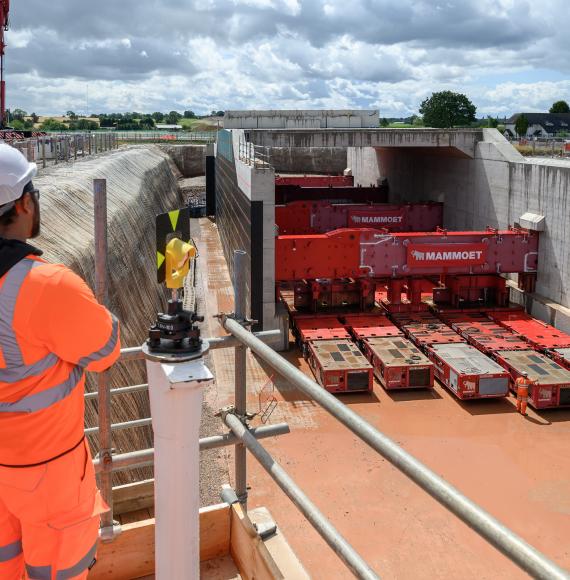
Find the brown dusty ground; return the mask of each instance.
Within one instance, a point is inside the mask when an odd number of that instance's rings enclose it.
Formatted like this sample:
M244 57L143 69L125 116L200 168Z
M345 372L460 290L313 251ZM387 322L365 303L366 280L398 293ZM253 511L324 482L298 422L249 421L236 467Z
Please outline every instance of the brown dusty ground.
M376 383L373 394L342 396L343 402L512 529L564 567L570 568L570 409L537 413L531 409L527 419L516 414L512 398L461 403L439 385L432 392L420 391L389 394ZM384 579L442 578L481 579L510 579L527 577L517 568L299 391L276 379L274 393L279 403L269 422L288 421L292 433L262 443L341 532ZM248 456L249 507L267 506L310 574L316 579L341 579L353 577L252 457ZM215 225L203 218L197 239L205 271L207 322L204 334L222 334L212 314L233 309L231 286ZM220 349L211 354L218 387L207 394L207 404L216 409L233 401L233 351ZM251 354L248 359L249 410L255 411L259 408L258 393L268 376ZM310 369L294 348L285 357L311 377ZM219 461L229 470L234 469L230 451L223 450Z

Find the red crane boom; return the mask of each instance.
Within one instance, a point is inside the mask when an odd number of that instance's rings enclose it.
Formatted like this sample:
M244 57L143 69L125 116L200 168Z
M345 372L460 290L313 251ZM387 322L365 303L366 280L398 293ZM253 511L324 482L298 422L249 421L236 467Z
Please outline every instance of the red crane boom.
M4 32L8 30L9 24L9 12L10 0L0 0L0 127L3 128L6 126L6 86L4 78L4 58L6 45L5 42Z

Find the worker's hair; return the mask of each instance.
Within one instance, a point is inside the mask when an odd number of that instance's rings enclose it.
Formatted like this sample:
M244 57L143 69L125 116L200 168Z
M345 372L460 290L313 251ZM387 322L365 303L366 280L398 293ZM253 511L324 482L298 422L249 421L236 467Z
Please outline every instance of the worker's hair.
M15 204L9 211L0 216L0 228L9 226L14 222L17 215ZM20 201L24 194L18 199L14 201Z
M15 205L8 211L0 216L0 228L9 226L14 223L17 215L16 209ZM32 184L31 180L24 188L21 196L15 202L21 201L25 194L34 190L33 182Z

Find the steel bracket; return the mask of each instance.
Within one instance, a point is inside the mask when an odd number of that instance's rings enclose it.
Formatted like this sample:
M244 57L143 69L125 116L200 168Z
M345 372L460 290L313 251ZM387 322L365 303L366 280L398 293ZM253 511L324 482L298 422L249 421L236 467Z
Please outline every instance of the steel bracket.
M242 415L238 414L234 405L229 405L222 408L214 415L221 418L225 422L226 416L230 414L235 416L239 419L241 423L249 429L248 421L250 421L256 417L257 413L250 413L246 412Z
M114 520L113 522L113 526L105 527L99 529L99 536L100 540L104 543L108 543L114 541L122 532L122 527L120 523Z

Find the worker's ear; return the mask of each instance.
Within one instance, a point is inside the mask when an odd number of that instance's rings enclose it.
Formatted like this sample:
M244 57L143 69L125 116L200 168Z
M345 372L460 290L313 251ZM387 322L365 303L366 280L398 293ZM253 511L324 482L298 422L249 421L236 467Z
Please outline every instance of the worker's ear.
M21 199L16 205L17 210L18 214L28 214L33 213L34 209L34 201L31 193L25 193Z

